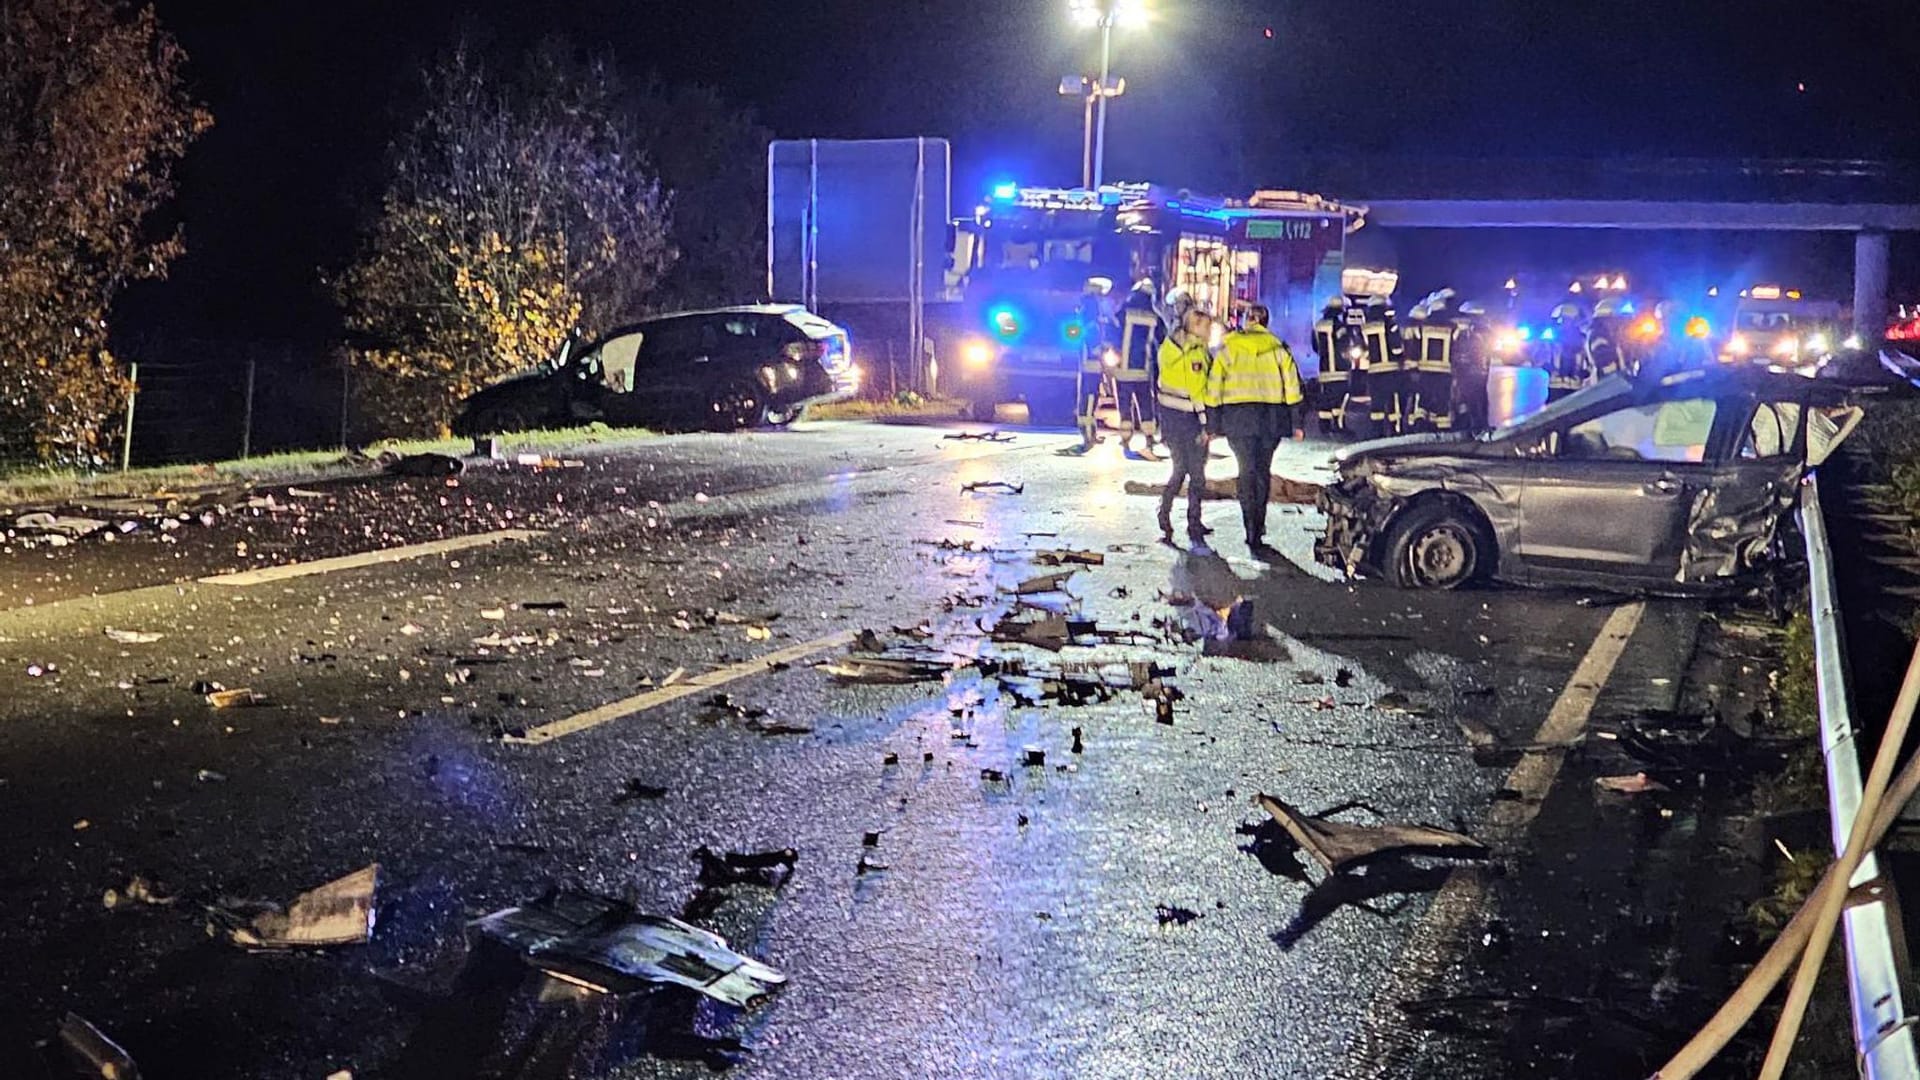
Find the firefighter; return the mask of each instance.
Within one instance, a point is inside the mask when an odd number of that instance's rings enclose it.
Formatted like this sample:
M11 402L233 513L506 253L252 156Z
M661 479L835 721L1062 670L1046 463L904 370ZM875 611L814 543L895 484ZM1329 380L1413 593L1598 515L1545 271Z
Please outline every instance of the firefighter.
M1208 440L1206 407L1211 361L1208 346L1213 320L1210 313L1197 304L1176 307L1174 332L1159 346L1156 396L1163 439L1172 461L1171 474L1161 494L1158 521L1164 543L1173 543L1172 506L1184 482L1187 488L1187 535L1197 545L1211 531L1202 522Z
M1258 557L1272 554L1264 533L1271 483L1271 464L1279 443L1290 435L1297 440L1305 436L1292 413L1304 400L1298 369L1288 346L1268 330L1269 310L1264 304L1249 305L1243 327L1227 335L1210 369L1206 400L1214 427L1226 436L1238 462L1237 490L1248 546Z
M1121 333L1118 363L1112 372L1123 452L1129 457L1159 460L1154 448L1157 434L1153 365L1159 345L1166 335L1166 327L1157 310L1157 288L1149 276L1136 282L1121 310ZM1144 446L1136 452L1133 444L1136 433L1144 435Z
M1085 454L1102 441L1097 430L1097 411L1107 375L1106 362L1112 339L1112 320L1107 302L1113 285L1111 279L1095 276L1088 278L1078 308L1078 319L1082 328L1080 365L1076 377L1076 422L1083 439L1081 446L1062 453Z

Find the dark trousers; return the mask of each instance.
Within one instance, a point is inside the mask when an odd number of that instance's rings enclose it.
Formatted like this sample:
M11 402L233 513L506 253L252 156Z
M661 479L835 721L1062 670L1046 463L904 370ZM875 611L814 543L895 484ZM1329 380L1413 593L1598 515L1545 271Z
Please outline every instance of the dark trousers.
M1168 408L1161 411L1160 436L1171 457L1171 474L1161 494L1159 520L1164 531L1170 531L1172 506L1184 482L1188 490L1187 517L1189 532L1201 525L1207 455L1203 426L1198 414Z
M1267 510L1271 487L1271 469L1280 439L1270 431L1237 436L1229 434L1228 441L1238 463L1237 494L1247 541L1251 546L1264 543Z
M1225 404L1212 412L1218 417L1218 428L1226 437L1238 463L1237 492L1248 544L1264 544L1266 517L1271 486L1271 466L1279 443L1292 435L1291 409L1276 403Z

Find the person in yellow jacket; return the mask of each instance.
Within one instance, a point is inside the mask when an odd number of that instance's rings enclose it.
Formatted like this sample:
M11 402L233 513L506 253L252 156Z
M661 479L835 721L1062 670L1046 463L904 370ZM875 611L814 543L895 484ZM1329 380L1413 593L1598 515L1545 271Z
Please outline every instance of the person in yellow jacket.
M1265 305L1250 305L1242 328L1227 335L1210 368L1206 398L1213 429L1226 436L1238 463L1237 493L1249 548L1260 557L1273 553L1265 539L1266 513L1270 494L1272 461L1279 443L1289 436L1303 438L1303 430L1295 424L1294 411L1304 400L1298 368L1287 345L1269 331L1270 312Z
M1171 474L1162 491L1157 520L1165 543L1173 543L1172 506L1184 482L1187 487L1187 535L1198 544L1209 532L1202 520L1207 454L1206 407L1211 357L1208 346L1213 319L1207 311L1195 304L1179 312L1175 329L1158 349L1156 392L1160 436L1169 453L1172 464Z

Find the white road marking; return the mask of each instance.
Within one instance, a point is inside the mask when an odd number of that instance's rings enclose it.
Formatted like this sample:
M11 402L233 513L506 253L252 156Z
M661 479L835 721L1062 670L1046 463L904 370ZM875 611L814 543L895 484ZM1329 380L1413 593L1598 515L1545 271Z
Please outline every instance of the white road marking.
M767 672L772 665L793 663L820 652L852 642L856 631L842 632L804 642L693 677L681 682L615 701L555 722L528 729L523 736L509 737L504 741L528 744L540 744L636 714L753 675Z
M1374 1078L1411 1065L1408 1055L1419 1052L1418 1036L1410 1032L1400 1004L1426 996L1458 956L1458 941L1463 931L1485 913L1487 879L1482 868L1462 865L1451 871L1375 994L1340 1076ZM1645 602L1634 602L1613 610L1532 739L1532 746L1510 772L1504 784L1518 797L1495 802L1486 824L1475 836L1497 854L1513 849L1537 815L1563 764L1566 752L1582 739L1593 708L1645 612Z
M244 587L339 571L397 562L443 554L510 541L530 540L546 535L542 530L506 529L466 536L389 548L349 555L281 565L199 578L201 584Z

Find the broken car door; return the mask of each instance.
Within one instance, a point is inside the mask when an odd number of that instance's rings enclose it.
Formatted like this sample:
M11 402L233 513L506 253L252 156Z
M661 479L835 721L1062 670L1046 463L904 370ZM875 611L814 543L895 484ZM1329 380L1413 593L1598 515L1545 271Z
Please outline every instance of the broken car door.
M1672 580L1678 571L1689 508L1712 474L1710 454L1717 404L1711 397L1680 397L1625 406L1551 432L1541 453L1533 458L1521 499L1520 557L1532 568L1548 573L1563 572Z
M1806 405L1796 400L1759 401L1741 428L1736 452L1715 470L1691 506L1686 528L1686 547L1678 580L1695 583L1733 576L1752 568L1764 558L1781 515L1791 508L1805 464Z
M1761 400L1741 432L1737 451L1714 475L1692 510L1687 526L1687 545L1679 579L1692 584L1739 575L1757 567L1765 560L1781 519L1797 501L1799 484L1808 467L1817 467L1857 425L1863 412L1857 407L1824 408L1796 400Z

